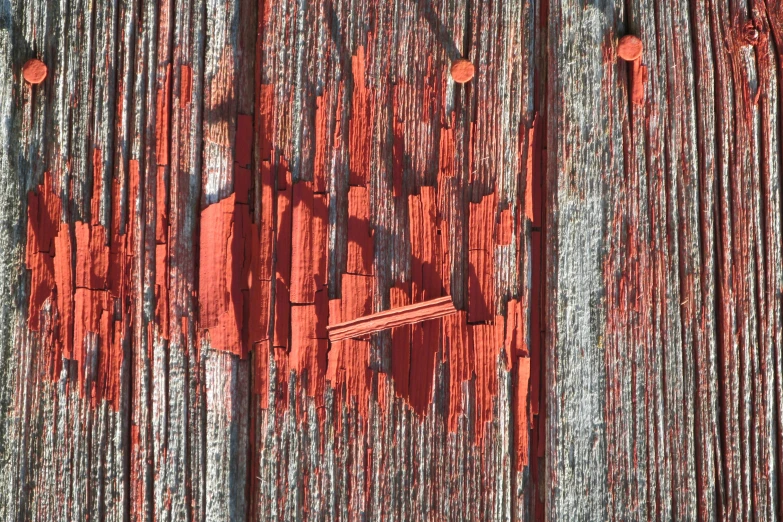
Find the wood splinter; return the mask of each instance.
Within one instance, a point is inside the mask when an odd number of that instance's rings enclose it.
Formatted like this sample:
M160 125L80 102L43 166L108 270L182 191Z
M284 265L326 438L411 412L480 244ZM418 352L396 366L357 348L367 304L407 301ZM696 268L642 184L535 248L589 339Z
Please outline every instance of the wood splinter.
M643 51L643 43L637 36L631 35L625 35L618 41L617 53L618 57L631 64L630 78L632 102L637 105L643 105L644 101L644 85L647 79L647 67L641 64L641 58Z
M396 308L368 315L344 322L327 326L328 335L331 342L339 341L351 338L363 337L372 333L395 327L417 323L450 315L457 312L450 296L443 297Z

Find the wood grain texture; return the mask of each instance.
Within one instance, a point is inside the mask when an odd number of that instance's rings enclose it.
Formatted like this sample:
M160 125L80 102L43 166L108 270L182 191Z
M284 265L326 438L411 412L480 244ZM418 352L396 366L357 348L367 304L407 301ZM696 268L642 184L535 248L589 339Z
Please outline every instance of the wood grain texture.
M779 77L783 8L779 1L699 0L507 0L108 0L38 1L0 1L0 520L778 520L783 518L783 251ZM427 322L398 324L361 338L329 339L328 326L441 299L453 302L456 312ZM617 58L618 40L629 33L640 37L643 53L633 64ZM24 81L23 65L35 57L48 67L41 84ZM474 65L473 80L457 85L449 70L462 57Z

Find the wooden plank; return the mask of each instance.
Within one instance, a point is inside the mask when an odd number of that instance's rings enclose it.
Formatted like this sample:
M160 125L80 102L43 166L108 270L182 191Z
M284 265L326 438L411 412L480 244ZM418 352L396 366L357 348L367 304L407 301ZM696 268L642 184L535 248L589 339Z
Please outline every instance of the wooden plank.
M783 10L778 2L631 0L627 2L425 0L416 2L251 0L9 2L0 6L0 410L0 520L521 520L780 519L783 502L783 296L779 55L783 40ZM45 64L48 73L41 83L26 82L22 68L32 58ZM457 59L469 60L475 75L466 83L455 83L451 70Z

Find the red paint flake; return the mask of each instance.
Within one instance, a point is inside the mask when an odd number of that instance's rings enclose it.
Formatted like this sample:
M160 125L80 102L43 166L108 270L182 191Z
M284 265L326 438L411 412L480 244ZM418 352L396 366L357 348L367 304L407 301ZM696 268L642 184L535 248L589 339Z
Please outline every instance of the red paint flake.
M274 335L274 348L288 348L290 324L290 311L291 307L289 289L283 280L279 276L276 280L275 293L275 312Z
M179 102L181 108L191 103L192 97L192 70L190 66L186 65L181 65L180 70L180 98Z
M156 204L155 208L156 214L156 243L166 243L168 240L169 216L168 209L168 188L166 167L157 167L156 188Z
M644 93L645 85L647 81L648 73L647 66L641 65L640 60L637 60L632 63L630 76L631 78L631 96L632 102L636 105L644 105L645 94Z
M344 342L338 341L331 344L330 350L328 354L328 360L326 378L327 381L331 382L332 386L337 389L337 384L342 382L344 374L342 360L342 353L344 349ZM328 301L329 313L329 318L331 321L342 322L342 299L332 299Z
M471 380L475 371L475 359L473 343L469 341L467 319L467 314L461 311L455 314L443 318L443 337L444 359L449 363L449 430L453 432L457 430L459 417L464 411L462 406L463 394L463 384Z
M440 272L442 279L443 294L450 295L454 292L451 291L451 257L449 251L449 224L446 217L442 215L438 231L440 244L441 256L441 267ZM444 194L448 193L449 188L453 180L439 176L437 193L441 196L437 204L441 208L445 208L450 204L444 200Z
M330 311L328 293L329 292L325 289L316 292L315 297L316 330L316 337L320 339L328 339L328 334L327 327L329 323L330 316L329 315Z
M265 340L269 337L270 310L272 283L272 255L275 235L273 226L275 213L274 204L275 191L274 186L274 175L269 162L264 161L261 165L261 220L259 224L253 223L251 227L251 262L247 278L247 284L249 300L249 319L248 332L250 344Z
M328 341L317 336L317 318L316 305L293 305L291 309L291 322L292 326L291 341L291 349L289 357L289 368L297 372L308 395L319 400L323 400L324 384L324 378L327 368L327 357Z
M409 196L409 212L411 255L411 290L412 302L421 302L440 297L443 291L440 273L441 266L440 241L437 235L438 221L435 191L433 187L422 187L419 196ZM411 351L410 403L419 414L424 414L431 398L434 369L435 354L438 349L440 334L440 325L434 321L412 326L412 344L417 348Z
M72 255L71 236L67 226L60 224L61 202L53 190L51 177L47 172L37 194L32 191L28 197L28 244L26 262L31 271L30 329L36 331L40 325L39 316L41 307L48 298L51 302L55 323L51 329L57 337L43 336L52 348L50 365L52 379L59 376L62 358L75 361L78 377L78 389L91 399L92 405L97 405L99 400L107 399L116 410L119 404L119 369L122 361L121 338L121 324L115 326L114 315L115 300L109 292L110 251L104 227L97 223L100 205L101 158L99 149L95 149L93 158L95 183L92 206L94 223L75 222L73 231L76 244L75 273ZM121 244L123 239L119 235L113 242ZM123 288L117 288L118 295Z
M161 329L161 336L169 340L169 270L168 245L164 243L156 245L155 291L156 313L157 321Z
M38 193L31 190L28 194L28 203L27 212L28 216L27 235L26 266L31 272L31 294L28 312L28 325L31 330L38 331L39 327L39 313L45 302L50 296L55 285L55 271L53 257L55 250L54 240L60 229L60 215L61 211L60 198L54 193L51 176L47 171L44 175L43 183L39 188Z
M507 208L500 212L500 221L497 226L496 236L498 245L507 245L511 244L513 232L513 218L510 209Z
M530 352L531 362L530 387L531 391L530 396L531 411L536 416L539 412L539 385L541 354L541 319L540 298L542 273L541 268L542 255L541 248L541 232L533 231L531 235L531 284L530 317Z
M158 89L156 101L156 128L155 132L156 154L156 161L157 165L169 165L169 155L170 125L169 121L170 109L171 75L171 64L167 65L164 86L162 89Z
M535 226L541 226L541 154L542 138L541 121L537 113L534 118L533 123L528 131L528 143L526 173L525 200L525 215L530 222Z
M313 182L315 193L322 193L327 191L327 165L326 152L329 148L328 117L326 110L326 100L328 100L328 93L323 94L325 95L316 97L315 143L315 152Z
M257 128L256 126L257 140L259 145L260 157L261 161L270 161L272 157L273 147L271 139L274 135L274 85L270 84L261 84L258 81L257 88L258 97L256 107L256 116ZM259 58L263 53L258 53Z
M73 358L73 321L74 317L73 306L74 279L73 274L71 238L66 225L60 225L60 232L55 239L55 249L54 270L55 284L57 291L57 308L60 314L60 325L58 345L63 357L69 359ZM60 361L56 361L58 370Z
M237 127L235 141L235 161L239 166L247 168L250 167L252 150L253 128L253 117L250 115L238 114L237 119Z
M394 85L393 93L394 97L393 102L393 162L392 175L393 197L401 197L403 188L404 156L404 126L399 113L401 84Z
M269 359L272 348L270 340L265 340L254 344L253 355L252 354L254 367L253 380L254 391L258 397L259 401L259 406L264 409L268 408L269 372Z
M500 348L503 352L507 371L511 371L513 366L513 361L508 350L505 347L505 338L506 318L502 315L496 315L494 322L494 331L495 337L493 345Z
M494 263L493 256L483 250L470 250L469 255L468 292L468 319L470 323L476 323L489 321L495 316L492 312L494 305L493 281Z
M361 415L365 416L371 380L371 372L369 368L369 345L367 341L350 339L332 343L328 359L327 378L338 392L345 386L347 395L346 400L353 398L357 399ZM350 274L343 274L341 287L343 299L330 301L330 320L342 322L371 314L374 281L372 277Z
M84 385L85 379L85 371L91 371L90 380L94 380L94 371L89 370L88 365L91 366L97 363L96 359L102 348L108 350L111 340L108 336L108 327L106 326L111 319L112 312L107 293L103 291L84 288L77 288L74 295L75 311L75 317L79 318L74 324L74 350L72 359L77 362L80 387ZM90 352L90 361L87 360L88 352L88 333L96 336L97 347L95 346L97 353ZM101 337L102 330L105 337Z
M508 357L512 360L524 356L529 356L525 339L525 310L523 304L515 299L510 299L507 304L506 325L504 344Z
M250 169L234 164L234 186L236 198L236 202L239 204L248 204L251 186L251 178Z
M372 314L372 300L374 281L372 277L350 274L344 274L342 277L342 296L341 305L340 322L348 321Z
M394 383L396 394L401 397L407 398L409 395L409 387L411 347L411 326L407 324L392 329L391 333L392 339L391 372ZM410 304L410 284L402 283L397 282L394 287L390 288L390 305L392 309L403 307Z
M325 194L315 194L313 200L312 223L311 222L312 234L312 240L313 264L314 272L313 274L316 290L320 290L326 287L327 281L328 243L329 205L329 197Z
M454 133L452 128L446 128L442 128L440 133L439 168L439 178L450 178L454 176L454 166L455 152Z
M469 247L468 300L468 323L488 322L494 319L495 300L494 293L494 244L493 237L496 202L495 193L482 198L481 203L470 203L469 226Z
M374 251L373 240L370 223L369 192L365 187L350 187L348 195L348 222L347 237L348 241L347 252L347 272L353 274L372 275Z
M94 386L92 396L92 405L96 406L100 398L107 400L115 411L119 411L120 391L120 373L123 360L122 337L122 326L120 321L112 320L110 312L102 315L101 333L100 338L102 342L99 353L98 379Z
M91 203L91 223L95 225L100 224L101 197L102 193L103 175L103 171L102 154L100 148L93 148L93 193Z
M421 187L420 196L409 196L409 214L411 253L411 268L412 296L414 302L432 299L439 297L443 294L440 271L441 269L440 240L437 234L439 223L436 201L436 195L433 187Z
M483 324L468 324L467 328L468 332L469 342L472 346L475 357L476 391L476 421L478 441L482 441L485 429L485 423L492 419L493 399L498 395L497 364L498 350L495 346L495 333L493 325Z
M32 255L28 254L26 261L26 266L31 272L31 278L30 299L28 313L28 327L33 331L38 331L40 327L40 312L46 301L52 296L52 292L55 286L54 271L54 262L52 256L47 253L36 253Z
M369 170L371 163L371 159L373 127L375 122L374 97L365 84L365 52L363 46L359 46L356 56L352 56L353 85L351 118L349 124L349 142L350 166L349 185L365 186L369 179Z
M247 273L245 265L247 238L251 230L248 206L236 204L234 194L218 202L208 206L201 212L201 219L199 287L199 301L201 312L201 329L208 332L211 346L215 349L231 352L243 358L247 355L247 347L242 339L243 327L243 310L242 275Z
M275 222L275 208L274 204L276 197L276 192L274 186L274 174L270 163L265 161L261 165L261 219L258 225L259 229L259 237L260 245L259 254L261 261L259 269L258 277L263 280L271 280L272 276L272 255L275 238L273 223Z
M440 340L441 328L438 321L429 321L422 323L413 324L411 335L413 349L411 351L410 390L409 402L413 409L420 415L425 415L431 402L434 377L435 359Z
M250 345L268 338L271 282L268 278L261 278L262 273L268 273L268 267L271 262L271 258L264 258L261 253L261 244L257 225L253 222L250 227L249 241L250 263L246 263L247 271L242 277L242 290L247 292L248 300L248 344Z
M248 293L249 306L248 315L248 339L249 345L262 341L266 341L269 337L270 306L271 300L271 281L253 278L251 286Z
M399 197L403 194L404 157L404 149L403 124L395 118L394 123L393 154L393 166L392 170L393 188L393 197Z
M316 290L313 241L313 188L311 182L298 182L293 185L293 214L291 266L291 282L290 291L292 303L301 304L314 302Z
M518 471L523 469L528 463L529 443L528 438L529 434L528 393L530 370L530 359L526 357L519 357L517 365L517 376L515 392L513 399L514 429L515 429L514 435L516 458L516 466Z
M292 191L291 174L288 170L281 167L282 175L286 178L285 189L278 190L276 260L275 311L274 341L273 346L278 347L288 347L290 308L291 256L292 240Z
M61 207L60 198L55 194L51 174L47 171L44 175L43 184L39 186L37 195L34 191L28 192L28 258L31 254L42 252L53 254L52 249L53 239L59 234Z
M277 369L277 379L276 383L277 389L277 394L275 406L279 415L283 414L288 407L288 378L290 370L288 363L288 353L286 348L280 347L272 347L272 351Z
M96 290L102 290L107 288L107 279L109 260L109 251L106 240L104 227L100 226L90 226L89 224L76 221L75 226L75 235L77 248L76 263L76 286Z

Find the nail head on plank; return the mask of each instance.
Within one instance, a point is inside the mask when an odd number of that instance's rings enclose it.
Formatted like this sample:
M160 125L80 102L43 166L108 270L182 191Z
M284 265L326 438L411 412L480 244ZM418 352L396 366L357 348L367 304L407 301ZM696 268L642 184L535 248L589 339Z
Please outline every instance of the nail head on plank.
M31 84L39 84L43 82L47 75L47 66L39 59L34 58L27 61L24 65L22 70L24 79Z
M461 84L469 82L473 77L475 73L475 67L471 62L465 59L458 59L451 65L451 75L454 81Z
M641 57L643 50L643 45L641 40L635 35L624 35L619 41L617 51L617 55L622 59L629 62L637 60Z

